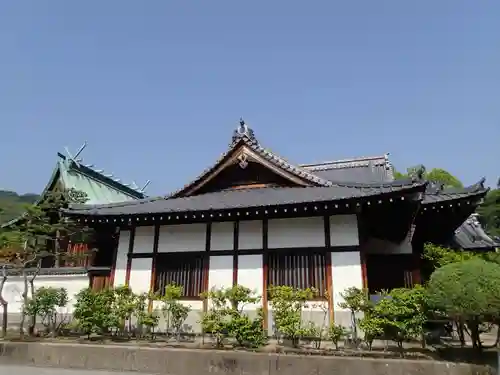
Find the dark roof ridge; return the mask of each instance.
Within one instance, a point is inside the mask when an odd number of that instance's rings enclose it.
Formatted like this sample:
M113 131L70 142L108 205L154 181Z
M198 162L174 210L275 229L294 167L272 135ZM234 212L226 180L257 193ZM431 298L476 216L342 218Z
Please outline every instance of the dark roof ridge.
M379 164L385 164L389 162L389 153L385 153L384 155L374 156L369 156L348 158L342 159L311 163L299 164L300 167L305 168L309 170L323 170L331 168L346 168L355 167L360 165L365 165L365 163L374 162L379 162Z

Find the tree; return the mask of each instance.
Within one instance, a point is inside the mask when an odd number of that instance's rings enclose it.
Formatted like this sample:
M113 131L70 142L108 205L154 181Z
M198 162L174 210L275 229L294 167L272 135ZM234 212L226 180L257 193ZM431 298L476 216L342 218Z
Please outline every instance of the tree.
M487 232L491 235L500 237L500 185L499 188L490 191L486 196L483 203L478 207L479 219Z
M24 215L11 227L3 228L0 243L0 254L7 266L20 274L23 278L24 283L23 298L23 307L20 326L20 335L24 336L24 326L26 315L26 307L29 302L29 295L33 296L35 292L34 282L41 267L42 260L46 258L54 258L57 267L59 259L88 256L88 254L73 255L68 251L62 251L60 246L63 239L75 242L87 242L92 233L88 227L84 227L78 224L70 218L62 217L61 210L72 203L84 203L87 199L86 194L72 189L49 192L42 201L35 205L27 206ZM34 330L36 316L31 316L30 333Z
M27 313L32 316L40 316L42 319L42 323L45 327L47 332L55 337L63 323L65 323L65 317L59 318L58 308L61 308L66 306L69 300L67 290L64 288L42 287L37 290L30 300L26 308Z
M430 307L442 312L452 319L465 322L470 329L474 348L481 349L480 332L480 323L485 322L497 322L500 310L500 265L480 259L475 258L445 265L434 272L430 278L427 290L427 301Z

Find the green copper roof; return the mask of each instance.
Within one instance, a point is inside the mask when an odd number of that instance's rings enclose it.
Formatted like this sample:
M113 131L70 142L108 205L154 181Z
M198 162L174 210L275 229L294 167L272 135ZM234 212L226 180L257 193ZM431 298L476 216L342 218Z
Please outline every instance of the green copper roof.
M86 193L88 198L87 204L93 205L115 203L147 198L144 192L121 182L109 175L105 175L100 171L94 169L89 165L82 164L80 160L76 160L58 153L59 159L50 179L40 196L39 200L34 204L38 204L45 195L60 183L63 188L68 189L74 189ZM7 227L18 221L22 217L19 217L1 225L1 227Z
M59 154L60 159L58 162L58 172L55 177L60 181L65 189L73 189L87 193L88 199L87 204L98 204L115 203L139 199L143 199L145 196L143 192L136 190L131 187L121 183L110 177L108 177L85 165L78 163Z

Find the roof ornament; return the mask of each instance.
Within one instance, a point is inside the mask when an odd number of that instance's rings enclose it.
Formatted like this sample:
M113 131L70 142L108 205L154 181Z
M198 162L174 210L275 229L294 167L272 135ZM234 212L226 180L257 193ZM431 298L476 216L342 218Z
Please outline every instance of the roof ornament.
M414 167L412 167L408 169L408 173L411 179L416 181L420 181L423 180L426 172L425 166L421 164Z
M232 143L233 146L236 143L241 139L246 137L246 138L255 142L256 141L255 136L253 130L249 127L248 126L243 119L244 118L240 118L239 125L237 129L233 132Z
M87 142L85 141L81 147L78 150L74 156L69 150L68 147L65 147L66 155L67 153L67 159L73 162L78 166L76 167L80 167L80 163L82 160L83 159L79 158L80 155L86 147L87 146Z

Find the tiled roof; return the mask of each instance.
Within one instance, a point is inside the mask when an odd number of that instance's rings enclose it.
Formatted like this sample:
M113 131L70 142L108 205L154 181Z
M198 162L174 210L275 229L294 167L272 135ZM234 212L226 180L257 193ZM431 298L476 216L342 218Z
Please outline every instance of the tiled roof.
M483 177L479 182L468 187L462 188L444 188L441 184L430 182L427 186L423 202L423 204L427 204L438 203L465 198L479 197L484 197L489 190L490 189L484 187L485 180Z
M389 153L382 156L354 158L310 164L303 164L299 166L304 169L313 173L318 176L330 181L339 182L362 182L366 183L394 181L393 169L388 157Z
M316 187L260 188L228 190L178 198L154 198L116 204L92 206L84 205L75 205L65 212L69 214L82 215L101 215L105 216L124 215L137 215L155 213L173 213L239 209L258 207L267 207L292 204L340 201L355 198L366 198L394 193L416 192L425 190L425 182L397 181L399 182L375 185L357 184L348 186Z
M488 250L496 247L500 247L500 243L487 235L481 225L477 217L477 214L472 214L455 232L453 242L461 248L465 250L480 249Z

